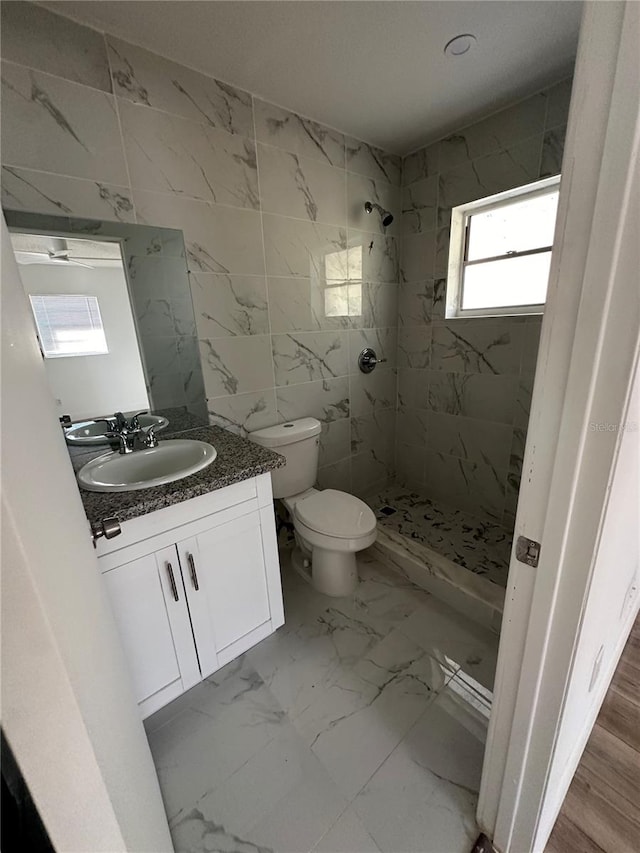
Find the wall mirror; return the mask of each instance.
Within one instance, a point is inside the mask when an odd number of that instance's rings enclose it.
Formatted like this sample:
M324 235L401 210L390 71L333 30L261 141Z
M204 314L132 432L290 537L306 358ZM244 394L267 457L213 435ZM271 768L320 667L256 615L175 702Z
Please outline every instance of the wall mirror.
M173 431L208 424L205 394L182 231L131 224L4 211L25 292L29 300L48 379L60 416L68 414L75 421L111 415L116 411L129 412L148 410L166 416Z

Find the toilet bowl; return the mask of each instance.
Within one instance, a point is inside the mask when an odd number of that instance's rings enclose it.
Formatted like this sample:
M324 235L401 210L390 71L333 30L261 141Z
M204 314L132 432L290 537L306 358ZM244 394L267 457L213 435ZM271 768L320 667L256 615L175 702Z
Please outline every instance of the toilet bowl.
M376 518L370 508L359 499L347 493L331 489L320 491L312 489L302 495L282 499L293 520L298 546L291 559L295 569L309 579L317 590L329 596L344 596L354 592L358 582L356 553L373 544L376 538ZM305 571L305 558L308 563L310 558L310 571Z
M358 582L356 553L373 544L376 538L376 519L374 513L363 501L348 493L333 489L318 490L313 487L317 474L320 422L311 417L252 432L249 437L257 443L275 450L286 458L287 463L283 468L272 471L273 497L281 498L292 519L298 547L293 553L292 564L319 591L330 596L344 596L354 592Z

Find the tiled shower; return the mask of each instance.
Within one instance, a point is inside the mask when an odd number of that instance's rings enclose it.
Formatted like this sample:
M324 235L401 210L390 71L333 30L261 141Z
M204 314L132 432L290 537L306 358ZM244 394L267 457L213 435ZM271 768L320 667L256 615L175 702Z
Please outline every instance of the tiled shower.
M242 432L303 416L317 416L322 422L319 486L380 495L390 484L466 514L481 531L494 524L507 531L513 525L541 318L444 320L450 207L559 172L570 92L567 80L404 158L381 150L128 43L25 3L2 5L3 106L2 151L2 202L5 209L180 229L184 234L209 419ZM355 359L365 345L387 360L368 376L359 372ZM363 210L365 200L376 201L396 217L389 228ZM180 329L167 329L166 336L179 346Z
M506 582L542 318L538 315L514 317L486 317L446 320L445 299L451 208L560 173L572 82L569 78L535 95L409 155L403 161L398 328L398 390L396 424L396 488L384 489L370 499L391 549L401 541L412 559L394 557L397 565L417 580L425 579L415 564L426 567L426 573L445 579L499 610Z

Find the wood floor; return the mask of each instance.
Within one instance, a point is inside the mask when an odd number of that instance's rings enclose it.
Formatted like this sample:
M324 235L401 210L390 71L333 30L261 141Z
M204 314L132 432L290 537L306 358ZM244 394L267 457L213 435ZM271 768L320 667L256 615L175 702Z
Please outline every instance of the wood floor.
M640 615L633 628L601 710L547 846L545 853L638 853L640 849Z

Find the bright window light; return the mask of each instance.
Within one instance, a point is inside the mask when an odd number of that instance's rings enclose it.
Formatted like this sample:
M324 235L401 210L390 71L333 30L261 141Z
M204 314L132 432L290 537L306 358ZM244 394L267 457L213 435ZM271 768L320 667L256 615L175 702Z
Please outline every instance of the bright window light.
M361 316L362 312L362 277L363 273L362 246L360 245L347 249L328 253L324 259L324 304L323 308L325 317L338 317Z
M447 317L542 313L546 297L559 192L559 176L453 208L447 288Z
M105 354L109 352L106 340L97 297L91 296L68 294L70 295L30 295L30 300L37 328L41 346L45 358L54 358Z
M359 282L358 284L342 284L331 286L328 285L324 291L324 309L326 317L338 317L361 316L362 312L362 286Z

